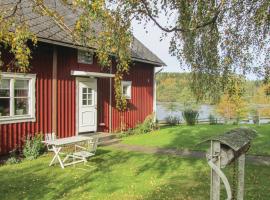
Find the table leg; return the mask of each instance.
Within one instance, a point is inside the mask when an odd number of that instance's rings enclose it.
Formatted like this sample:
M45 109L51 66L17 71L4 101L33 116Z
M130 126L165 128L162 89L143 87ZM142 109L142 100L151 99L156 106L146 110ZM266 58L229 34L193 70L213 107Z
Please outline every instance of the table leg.
M54 164L55 162L56 164L56 158L60 164L61 168L64 169L64 166L62 161L59 155L60 151L61 151L61 147L57 148L58 147L53 146L53 150L55 154L50 164L48 165L50 166Z

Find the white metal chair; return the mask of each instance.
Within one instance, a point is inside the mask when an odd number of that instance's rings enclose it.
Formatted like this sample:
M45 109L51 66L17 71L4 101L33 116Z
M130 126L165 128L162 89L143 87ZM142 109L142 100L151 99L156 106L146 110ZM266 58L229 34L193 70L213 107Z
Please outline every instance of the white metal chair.
M46 133L45 136L45 141L53 141L57 139L56 135L53 131L53 133ZM53 151L53 147L52 146L47 144L47 150L49 151Z
M96 152L98 143L98 138L94 138L86 142L86 146L75 145L75 151L72 155L74 162L75 163L82 162L86 163L88 158L94 156ZM77 161L74 160L78 159L77 160Z

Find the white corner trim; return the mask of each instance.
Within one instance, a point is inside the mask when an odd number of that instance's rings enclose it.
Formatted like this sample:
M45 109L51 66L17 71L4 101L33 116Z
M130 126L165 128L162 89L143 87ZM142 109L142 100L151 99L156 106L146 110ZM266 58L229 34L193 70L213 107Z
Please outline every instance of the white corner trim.
M154 117L153 118L155 119L153 119L155 123L157 121L156 108L157 110L156 105L156 100L157 96L156 91L156 79L155 66L153 69L153 86L152 84L153 90L153 113Z
M115 76L115 74L104 73L92 72L81 71L71 70L71 74L72 76L87 77L91 77L106 78L114 78Z
M76 115L76 126L75 124L76 131L75 129L76 135L79 135L79 83L80 79L79 81L80 78L77 77L76 80L76 92L75 97L76 95L75 103L75 107L76 111L75 109Z

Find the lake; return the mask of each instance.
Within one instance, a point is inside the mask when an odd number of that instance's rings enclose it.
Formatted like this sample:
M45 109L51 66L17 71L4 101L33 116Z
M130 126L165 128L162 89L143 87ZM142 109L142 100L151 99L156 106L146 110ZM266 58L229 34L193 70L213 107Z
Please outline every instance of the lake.
M175 107L174 111L170 111L173 110L169 108L171 103L167 102L157 102L157 113L156 111L157 118L159 121L163 121L169 116L178 116L182 122L184 121L182 115L182 111L186 108L184 108L183 104L179 103L173 103L174 107ZM224 121L222 117L218 116L219 115L215 113L215 106L211 105L203 104L199 106L198 106L197 110L199 111L199 115L198 120L201 121L208 121L208 118L210 114L212 114L219 119L220 123ZM249 119L239 122L242 124L253 124L252 118L251 116L247 118ZM265 117L260 119L260 123L263 124L268 123L270 122L270 118L269 117Z
M170 111L169 107L168 109L170 103L168 102L157 102L157 119L162 121L165 120L166 117L170 115L177 116L179 116L181 120L182 118L182 110L184 110L184 108L183 104L179 103L172 103L175 105L176 109L175 110L177 111ZM208 118L210 114L214 114L215 107L212 105L203 104L198 107L199 115L199 120L208 120Z

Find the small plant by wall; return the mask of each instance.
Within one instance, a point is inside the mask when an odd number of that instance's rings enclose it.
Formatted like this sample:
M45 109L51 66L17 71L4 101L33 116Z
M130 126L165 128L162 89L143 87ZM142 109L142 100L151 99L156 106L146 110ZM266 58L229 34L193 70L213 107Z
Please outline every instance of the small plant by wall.
M212 125L218 124L218 120L217 119L213 114L210 114L208 118L209 120L209 124Z
M125 132L119 135L119 137L123 137L131 135L143 134L148 133L154 130L158 129L158 126L154 119L154 114L150 114L152 115L147 116L144 121L143 123L138 123L134 129L129 129Z
M188 126L189 125L194 125L196 124L198 120L199 112L196 110L191 109L187 109L183 111L182 115Z
M19 156L20 153L16 147L15 149L9 152L10 153L10 157L7 159L6 164L17 164L21 162L21 160Z
M31 160L35 159L43 153L45 149L43 142L42 144L43 136L42 134L37 134L34 136L28 136L25 141L25 144L23 150L23 154L26 159Z
M173 126L176 125L180 124L181 119L179 118L181 117L177 116L170 115L165 118L166 124Z

